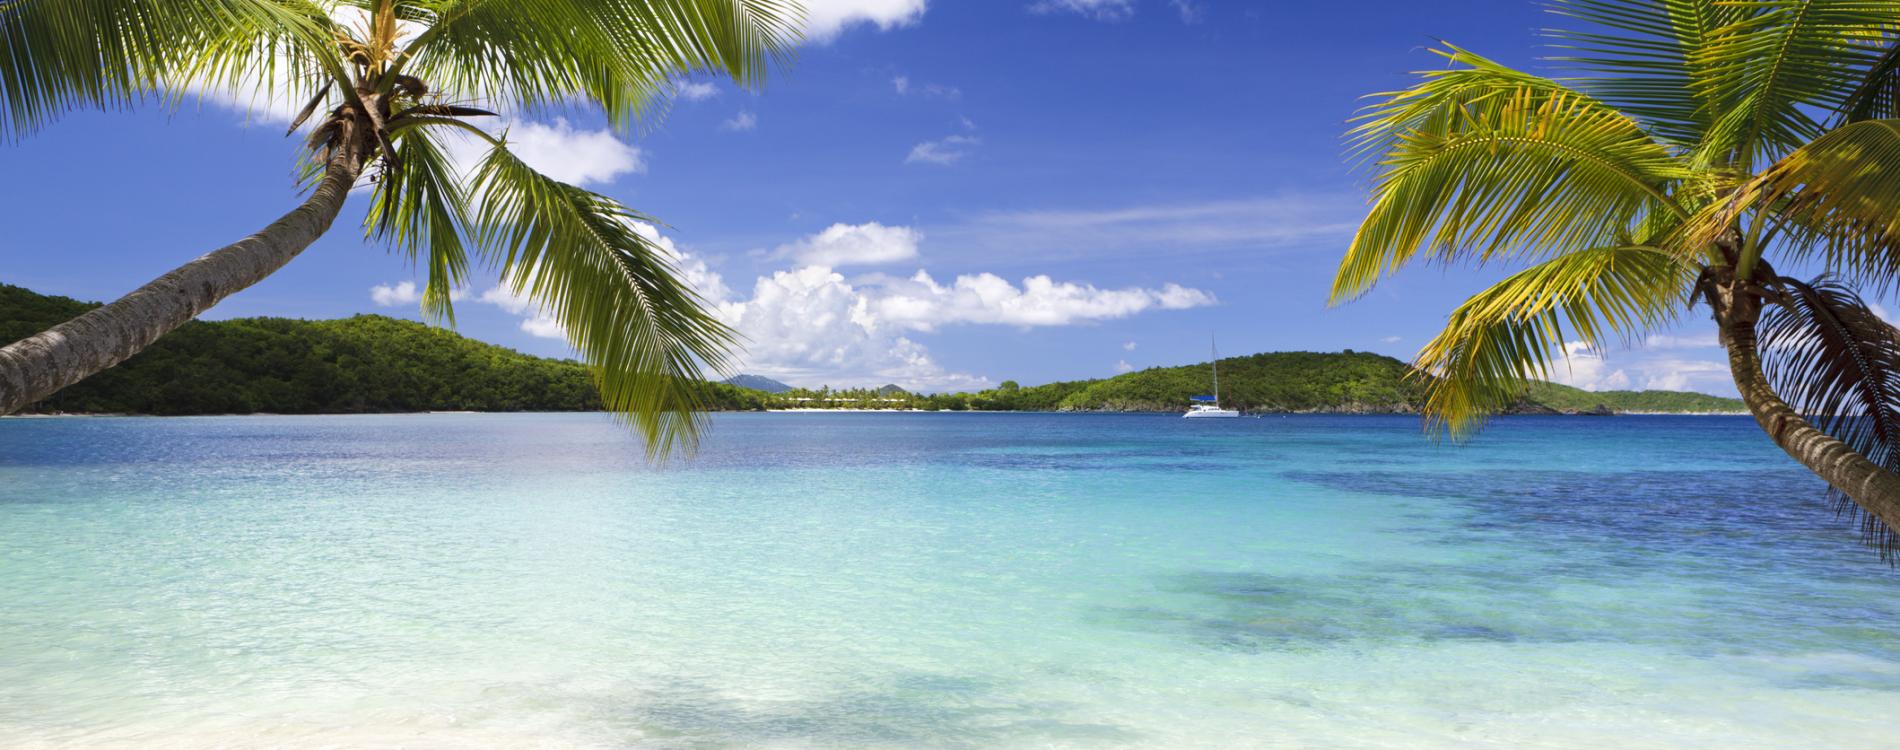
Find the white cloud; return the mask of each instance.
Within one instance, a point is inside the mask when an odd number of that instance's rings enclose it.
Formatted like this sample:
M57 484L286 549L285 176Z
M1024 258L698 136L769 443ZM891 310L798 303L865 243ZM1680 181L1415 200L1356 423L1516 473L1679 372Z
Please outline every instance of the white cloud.
M607 129L589 130L577 129L564 118L558 118L552 123L502 120L492 126L492 132L506 134L509 149L530 166L557 180L581 186L608 184L624 175L645 173L647 169L644 152L638 147L627 144ZM488 152L490 145L472 136L451 134L444 142L450 158L462 173L468 174Z
M1399 336L1393 335L1391 336L1386 336L1380 339L1384 343L1397 343L1403 339Z
M1120 373L1126 373L1135 370L1134 366L1129 363L1125 360L1120 360L1116 363L1115 372Z
M847 264L915 259L921 235L909 227L891 227L871 222L857 225L840 224L779 249L781 255L802 265L756 278L748 297L735 294L704 260L682 249L651 225L636 223L634 229L661 248L684 280L702 295L720 319L741 333L743 352L736 358L739 370L795 382L841 386L896 384L915 391L977 390L992 385L986 377L952 370L936 362L914 335L953 325L1061 326L1125 317L1147 311L1214 305L1212 294L1170 283L1154 288L1103 289L1084 283L1055 281L1047 276L1030 276L1017 285L989 273L961 275L945 285L921 270L906 279L874 275L850 281L831 267L805 262L819 258ZM565 332L534 302L498 286L480 294L479 301L523 317L519 328L535 336L562 339Z
M980 141L972 136L952 135L940 140L920 143L913 147L904 163L923 163L941 165L950 165L966 157Z
M895 91L900 95L908 94L910 87L910 81L907 76L900 75L893 77L892 81Z
M607 184L622 175L644 173L647 167L641 149L623 142L609 130L578 130L565 120L557 118L554 123L518 122L507 126L508 147L526 163L553 178L576 185Z
M1616 389L1618 385L1627 386L1630 378L1621 370L1611 371L1600 353L1581 341L1574 341L1565 343L1563 360L1554 364L1549 379L1554 382L1591 391Z
M1122 344L1122 348L1126 351L1134 351L1137 347L1137 342L1130 340Z
M1096 20L1109 21L1125 20L1134 14L1133 0L1039 0L1028 6L1031 12L1041 14L1061 12L1073 12Z
M519 325L519 329L537 337L561 340L565 341L567 337L564 328L532 300L524 296L517 295L505 287L498 286L483 292L476 301L495 305L512 314L525 316Z
M757 126L758 121L756 115L749 111L742 110L733 117L723 122L720 126L721 131L741 132L754 130Z
M720 316L747 339L740 369L785 380L843 386L897 384L910 390L972 390L989 386L988 378L947 370L933 360L922 345L904 336L900 328L884 324L871 309L870 298L828 268L810 266L757 278L750 300L719 305Z
M902 226L885 226L877 222L868 222L860 225L835 224L820 232L777 249L777 256L792 258L802 265L813 265L835 268L849 266L885 264L917 258L921 233L914 229Z
M690 101L702 101L716 97L721 93L717 85L709 82L682 81L675 86L675 94L680 98Z
M370 294L372 300L377 306L389 307L416 304L420 301L421 296L416 284L410 281L403 281L392 286L381 284L371 287Z
M1184 309L1216 304L1213 294L1170 283L1158 289L1132 288L1103 290L1087 284L1055 281L1045 274L1024 278L1021 287L991 273L960 275L949 285L942 285L922 269L908 279L883 283L868 305L882 322L912 330L929 331L948 324L996 324L1022 327L1063 326L1081 322L1123 318L1152 309Z
M1611 368L1602 353L1592 350L1580 340L1565 344L1566 361L1555 363L1549 380L1591 391L1630 389L1692 391L1734 397L1735 391L1726 363L1712 360L1672 356L1657 356L1650 345L1618 355L1619 366ZM1684 337L1689 341L1696 341L1695 337Z
M1171 4L1178 12L1183 23L1190 24L1198 23L1204 16L1204 8L1199 0L1171 0Z
M926 0L805 0L806 39L815 43L826 44L836 39L845 29L861 25L873 26L882 32L914 24L921 20L926 10Z
M1652 350L1689 349L1702 348L1713 348L1721 346L1715 333L1711 331L1706 333L1683 336L1658 334L1648 336L1644 341L1644 348Z

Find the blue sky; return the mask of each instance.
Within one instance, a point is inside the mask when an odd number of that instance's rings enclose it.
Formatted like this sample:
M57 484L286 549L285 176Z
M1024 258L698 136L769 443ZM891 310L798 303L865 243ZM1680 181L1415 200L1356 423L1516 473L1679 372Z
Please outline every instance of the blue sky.
M635 134L616 134L588 116L513 121L513 139L541 169L615 197L666 222L657 230L694 281L750 340L743 369L807 386L897 383L928 391L1106 376L1126 369L1204 361L1210 333L1226 352L1362 349L1407 358L1438 329L1451 307L1496 274L1419 267L1384 283L1362 301L1334 309L1324 303L1330 275L1364 206L1364 178L1345 163L1340 135L1363 94L1403 86L1406 72L1439 64L1426 50L1441 38L1509 63L1537 67L1538 29L1557 21L1534 3L1515 0L1329 3L1192 0L812 0L811 36L796 62L755 95L711 79L686 83L668 114ZM193 257L258 229L297 201L289 175L296 154L278 106L223 97L178 112L81 113L0 152L6 170L2 281L86 299L111 299ZM224 302L205 317L280 316L328 318L367 312L418 318L412 287L421 279L402 259L360 239L361 196L327 236L275 277ZM1697 319L1631 349L1579 357L1557 378L1588 387L1662 387L1732 394L1709 324ZM460 333L537 354L567 355L559 330L480 276L457 306Z

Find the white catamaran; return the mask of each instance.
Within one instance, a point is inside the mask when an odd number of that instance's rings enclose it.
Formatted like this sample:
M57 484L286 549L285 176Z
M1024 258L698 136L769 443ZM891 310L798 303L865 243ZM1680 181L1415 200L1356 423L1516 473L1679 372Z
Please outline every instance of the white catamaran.
M1240 411L1222 408L1219 404L1218 364L1218 351L1210 339L1211 363L1213 382L1213 395L1190 396L1190 400L1194 402L1183 416L1187 418L1236 418L1240 416Z

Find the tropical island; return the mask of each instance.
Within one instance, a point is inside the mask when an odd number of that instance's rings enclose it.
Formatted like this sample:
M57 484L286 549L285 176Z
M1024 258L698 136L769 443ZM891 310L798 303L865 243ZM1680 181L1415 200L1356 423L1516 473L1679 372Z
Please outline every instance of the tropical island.
M145 415L383 413L434 411L598 411L603 406L584 363L533 356L466 338L446 329L379 315L359 315L344 319L312 321L273 317L191 322L128 361L33 405L24 413L141 414ZM752 374L706 385L708 407L717 411L821 410L1173 412L1207 387L1206 363L1139 370L1112 377L1024 386L1010 380L983 392L914 394L896 386L849 388L797 388ZM1284 413L1411 414L1420 412L1425 386L1411 366L1391 356L1348 350L1340 352L1274 352L1222 358L1223 402L1245 410ZM1589 391L1543 381L1532 385L1514 414L1737 413L1745 410L1740 401L1695 393L1667 391ZM0 284L0 342L12 342L94 307L90 303Z

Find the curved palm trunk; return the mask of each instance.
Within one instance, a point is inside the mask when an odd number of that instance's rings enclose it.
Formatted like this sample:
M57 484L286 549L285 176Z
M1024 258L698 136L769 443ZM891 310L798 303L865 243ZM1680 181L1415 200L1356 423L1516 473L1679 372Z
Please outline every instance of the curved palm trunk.
M363 165L353 149L340 149L331 158L321 181L307 201L258 233L196 259L144 285L120 299L36 335L0 348L0 415L15 412L89 376L120 363L230 295L259 282L288 263L326 231L340 211Z
M1770 386L1763 369L1756 336L1756 325L1760 311L1760 300L1744 295L1733 295L1730 309L1723 315L1722 336L1728 354L1732 377L1745 404L1771 439L1789 455L1893 530L1900 531L1900 478L1814 426L1781 399Z

